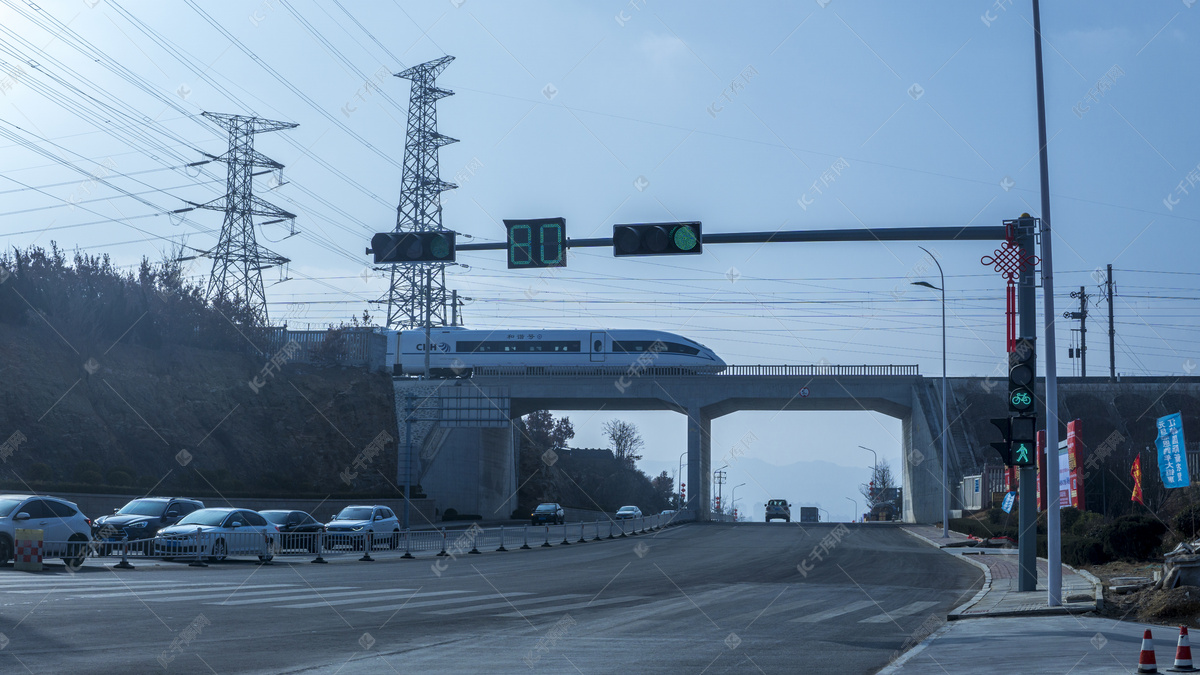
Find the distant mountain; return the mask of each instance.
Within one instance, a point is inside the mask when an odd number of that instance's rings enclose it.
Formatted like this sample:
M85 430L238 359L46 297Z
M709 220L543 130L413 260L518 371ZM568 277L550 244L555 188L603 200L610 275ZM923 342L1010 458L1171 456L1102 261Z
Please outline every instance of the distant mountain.
M793 506L794 517L798 519L800 506L820 506L829 513L821 512L821 520L848 521L856 510L847 497L857 500L859 516L866 508L857 487L870 479L871 468L847 467L823 461L804 461L782 466L775 465L750 457L743 457L733 462L728 468L728 481L723 490L724 500L732 499L732 487L745 482L736 492L739 516L748 515L759 522L763 519L765 500L778 498L787 499ZM665 469L672 476L678 471L678 464L668 466L669 462L642 460L638 468L650 475L656 475Z

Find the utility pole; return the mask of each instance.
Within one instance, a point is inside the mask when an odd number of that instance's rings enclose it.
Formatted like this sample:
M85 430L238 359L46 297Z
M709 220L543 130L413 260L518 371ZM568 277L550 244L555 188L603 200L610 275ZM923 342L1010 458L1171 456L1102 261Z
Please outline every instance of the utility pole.
M438 153L439 148L458 141L437 132L436 102L454 92L436 86L436 78L454 59L453 55L444 57L415 66L395 75L412 81L402 176L401 195L397 211L396 232L418 232L443 229L440 193L458 186L440 179ZM413 263L392 266L390 287L385 298L376 302L387 302L387 328L414 329L447 323L447 294L445 284L445 263Z
M1078 312L1064 312L1063 317L1069 319L1078 319L1080 322L1080 346L1078 350L1078 356L1081 362L1081 377L1086 377L1086 319L1088 315L1087 306L1087 302L1090 297L1086 292L1085 287L1081 286L1078 292L1072 292L1071 297L1080 299L1080 307Z
M282 173L283 165L254 150L253 134L295 128L297 124L254 117L204 112L204 116L229 131L229 149L224 155L209 158L228 164L226 195L202 204L188 202L192 208L225 211L225 217L217 246L212 252L213 264L206 292L208 300L241 301L266 323L268 318L261 270L287 264L289 260L258 245L256 241L254 217L270 218L259 225L289 221L291 235L295 234L294 225L295 215L271 204L253 194L254 167L266 167Z
M1113 302L1114 304L1113 277L1112 264L1107 264L1106 287L1106 296L1108 304L1108 313L1110 365L1110 379L1115 379L1115 340L1114 317Z

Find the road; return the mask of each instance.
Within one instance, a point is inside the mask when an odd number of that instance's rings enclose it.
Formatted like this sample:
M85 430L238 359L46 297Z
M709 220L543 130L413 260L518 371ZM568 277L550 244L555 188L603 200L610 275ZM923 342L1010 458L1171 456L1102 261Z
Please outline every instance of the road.
M560 672L714 673L875 672L935 626L931 621L971 597L982 581L978 570L892 527L761 524L694 524L624 539L451 558L385 559L362 563L347 555L328 564L227 562L204 568L142 560L136 570L112 570L93 562L74 574L57 565L40 575L0 569L0 672L62 673L143 672L193 673Z

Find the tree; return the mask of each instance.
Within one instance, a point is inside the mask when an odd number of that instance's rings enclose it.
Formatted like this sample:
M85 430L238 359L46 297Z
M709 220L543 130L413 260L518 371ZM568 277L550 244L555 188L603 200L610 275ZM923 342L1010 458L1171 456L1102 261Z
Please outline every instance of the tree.
M656 493L667 503L671 503L674 493L674 479L668 475L668 472L664 470L661 474L650 481Z
M898 511L899 504L893 504L896 495L894 490L897 486L889 463L884 459L873 468L871 482L861 484L859 489L860 493L865 498L868 512L872 512L878 507L886 506Z
M631 469L635 467L636 461L642 459L642 455L637 453L644 447L644 442L639 433L636 425L622 420L610 420L603 425L603 429L613 448L614 455L621 465Z
M547 450L561 451L566 448L568 441L574 437L575 433L568 416L556 420L549 411L541 410L532 413L524 418L524 422L526 441L542 454Z

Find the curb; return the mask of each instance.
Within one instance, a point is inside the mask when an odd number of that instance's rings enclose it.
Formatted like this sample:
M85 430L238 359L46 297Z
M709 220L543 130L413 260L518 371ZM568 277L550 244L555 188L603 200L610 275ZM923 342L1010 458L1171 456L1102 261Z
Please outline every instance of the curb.
M951 628L948 624L942 626L926 637L919 643L902 654L878 672L876 675L891 675L897 672L905 665L907 661L923 651L933 640L940 637Z
M983 572L984 580L982 587L972 598L958 607L947 613L947 622L967 617L963 613L982 600L991 589L992 581L990 569L986 564L967 556L946 551L950 555L978 568ZM900 528L919 540L940 550L945 550L940 544L907 528ZM967 615L971 616L989 616L987 615ZM900 663L899 659L896 663Z
M1086 579L1093 584L1094 590L1094 604L1096 612L1104 610L1104 600L1103 593L1104 585L1102 581L1094 575L1084 570L1076 568L1063 564L1078 575Z

